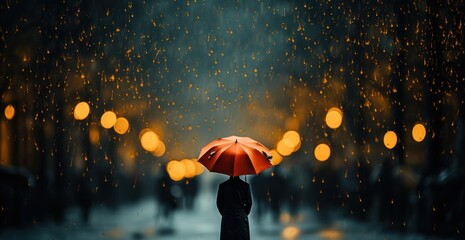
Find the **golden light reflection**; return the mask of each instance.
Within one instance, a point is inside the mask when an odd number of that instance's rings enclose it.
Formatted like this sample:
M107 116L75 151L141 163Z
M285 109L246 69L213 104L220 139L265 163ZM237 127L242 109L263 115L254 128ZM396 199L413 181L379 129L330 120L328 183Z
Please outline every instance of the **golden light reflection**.
M196 160L198 159L194 159L194 161L196 169L196 174L197 176L202 174L203 173L205 169L204 165L203 165Z
M80 102L75 106L74 111L74 118L77 120L82 120L86 119L90 112L90 107L88 103L86 102Z
M420 123L418 123L413 127L412 131L412 135L413 139L417 142L421 142L425 139L426 133L426 129L424 125Z
M149 128L146 128L142 129L139 133L139 141L141 139L144 134L148 132L153 131L153 130Z
M154 132L150 130L151 131L145 131L145 133L143 133L140 139L140 142L143 149L150 152L154 151L157 147L159 143L159 139L158 135Z
M170 178L174 181L179 181L183 179L185 177L186 173L186 168L184 164L179 161L173 160L171 160L168 164L166 169Z
M314 154L315 158L319 161L325 161L330 158L331 150L330 148L327 144L323 143L321 144L320 144L315 147Z
M397 137L396 133L392 131L389 131L385 133L383 141L386 148L391 149L392 149L396 146L397 142Z
M284 224L288 224L292 221L292 217L290 213L286 212L282 212L284 213L281 213L279 218L281 223Z
M334 229L323 229L317 234L323 239L327 239L336 240L343 239L343 233L341 231Z
M300 147L301 145L301 141L299 133L296 131L288 131L283 135L283 139L288 139L291 143L292 141L293 148L293 152L297 151Z
M281 163L283 159L283 157L274 149L272 150L271 151L272 158L271 160L271 164L275 166Z
M152 155L156 156L154 157L159 157L163 156L166 150L166 147L164 143L163 144L163 140L162 142L160 139L157 145L157 146L153 152L152 150Z
M15 109L12 105L8 105L8 107L7 105L4 111L4 114L6 118L6 119L10 120L14 118L15 113Z
M121 117L117 119L114 125L114 130L119 134L124 134L128 131L129 127L129 122L126 118L122 117Z
M89 131L89 138L91 143L96 144L100 141L100 134L97 128L95 127L91 127Z
M192 178L201 175L204 171L204 167L202 164L198 163L197 159L193 159L185 158L187 159L177 160L170 160L166 166L166 170L168 174L173 181L180 181L185 178Z
M281 139L277 144L277 145L276 149L279 154L283 156L289 156L294 150L294 146L293 142L288 139Z
M327 126L333 129L335 129L339 127L342 123L343 115L342 111L338 108L336 107L332 107L334 108L329 109L326 115L325 120Z
M282 239L289 240L297 239L299 236L301 232L299 228L293 226L289 226L284 228L281 235L282 237Z
M184 159L180 161L182 162L180 163L184 164L186 170L185 173L185 178L191 178L195 176L196 176L196 167L194 161L191 159Z
M115 124L116 123L117 115L112 111L106 111L101 117L100 122L102 126L103 127L107 129L108 129L112 128Z

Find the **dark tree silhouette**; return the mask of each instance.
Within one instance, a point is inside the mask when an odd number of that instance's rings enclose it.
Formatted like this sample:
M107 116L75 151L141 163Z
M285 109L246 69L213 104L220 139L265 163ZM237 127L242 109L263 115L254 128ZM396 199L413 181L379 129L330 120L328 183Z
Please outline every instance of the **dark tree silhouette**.
M366 127L364 107L365 99L364 89L366 82L366 66L364 66L365 42L367 39L367 32L369 24L369 19L365 17L370 10L370 4L365 1L354 1L349 6L349 11L355 16L352 16L355 25L349 35L352 42L350 45L353 50L352 55L348 55L345 61L349 63L348 69L345 74L346 86L346 97L343 104L345 117L348 125L348 131L351 136L348 140L355 144L356 152L354 158L350 159L348 168L352 175L356 180L357 184L348 204L349 211L357 217L366 218L368 204L367 193L368 182L365 178L367 175L365 171L367 162L364 150L366 142Z

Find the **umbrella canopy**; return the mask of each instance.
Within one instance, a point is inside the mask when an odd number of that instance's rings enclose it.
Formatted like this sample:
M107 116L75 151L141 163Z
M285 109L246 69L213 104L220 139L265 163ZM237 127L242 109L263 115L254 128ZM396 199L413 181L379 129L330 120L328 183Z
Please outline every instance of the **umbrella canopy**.
M232 176L236 176L248 174L257 174L272 166L270 162L271 154L270 150L262 144L248 137L229 136L231 137L219 138L209 143L201 149L198 161L206 167L209 171L216 172Z

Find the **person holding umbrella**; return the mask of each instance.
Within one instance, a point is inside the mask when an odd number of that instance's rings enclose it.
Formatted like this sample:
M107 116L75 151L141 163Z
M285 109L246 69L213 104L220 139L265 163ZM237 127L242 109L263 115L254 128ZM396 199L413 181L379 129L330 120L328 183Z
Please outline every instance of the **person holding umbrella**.
M216 204L219 211L222 216L220 236L220 240L250 240L250 235L248 218L252 205L252 201L250 187L248 183L241 180L238 176L248 174L257 174L266 169L272 166L269 160L271 157L270 150L260 143L250 138L246 137L231 136L214 140L202 148L198 161L206 167L210 171L230 175L229 179L219 185Z
M222 216L220 238L222 240L243 240L250 239L248 216L251 210L252 204L251 194L249 184L243 181L237 176L231 176L228 180L222 182L219 186L217 197L217 208Z

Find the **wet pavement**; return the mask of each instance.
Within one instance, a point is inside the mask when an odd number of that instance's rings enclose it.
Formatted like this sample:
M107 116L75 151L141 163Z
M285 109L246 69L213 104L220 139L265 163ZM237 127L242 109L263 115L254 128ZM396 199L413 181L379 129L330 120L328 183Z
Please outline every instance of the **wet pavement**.
M65 223L61 224L51 223L37 224L31 227L20 229L7 229L0 233L0 239L17 240L62 240L69 239L78 240L101 239L136 239L171 240L208 240L219 239L219 229L221 219L216 209L215 196L211 194L205 194L197 202L194 211L181 210L176 213L173 219L173 224L161 219L156 219L157 208L153 199L147 199L120 207L114 210L101 206L96 206L92 212L90 221L87 225L81 222L78 209L69 209ZM254 217L254 212L250 216L251 240L310 239L355 239L359 240L370 239L435 239L429 237L413 234L386 232L376 225L365 222L360 222L348 217L339 217L329 223L323 224L314 212L309 209L301 212L298 217L291 219L288 215L284 214L281 222L274 222L268 214L259 224Z

